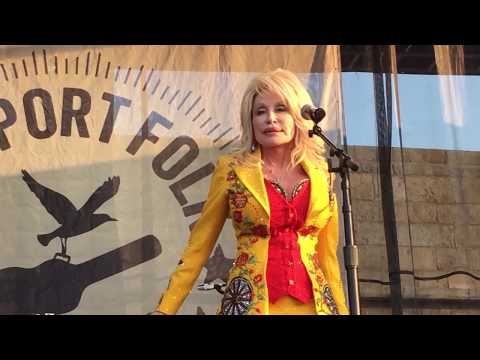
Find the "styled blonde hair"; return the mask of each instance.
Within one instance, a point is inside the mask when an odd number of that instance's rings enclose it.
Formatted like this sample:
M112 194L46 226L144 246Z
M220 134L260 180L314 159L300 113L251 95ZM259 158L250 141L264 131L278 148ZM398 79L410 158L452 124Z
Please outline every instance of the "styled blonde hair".
M258 160L253 157L251 150L253 145L258 146L254 138L252 119L254 101L257 95L261 95L267 92L272 92L280 96L294 120L295 128L294 147L291 153L290 167L294 167L306 159L319 166L325 167L324 149L322 141L316 137L309 138L308 133L314 122L306 121L301 115L301 107L306 104L313 105L312 99L303 85L300 81L292 72L279 68L270 72L260 74L253 79L248 86L242 98L240 113L241 123L241 137L240 142L236 150L233 154L239 163L248 166L254 166L258 164Z

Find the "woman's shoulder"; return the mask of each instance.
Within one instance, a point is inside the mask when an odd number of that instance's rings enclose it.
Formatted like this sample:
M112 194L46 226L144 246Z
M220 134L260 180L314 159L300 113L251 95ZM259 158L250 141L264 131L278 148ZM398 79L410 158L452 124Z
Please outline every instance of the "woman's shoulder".
M233 170L234 170L235 162L235 157L230 154L223 154L219 156L218 155L215 166L215 171L216 177L221 177L219 178L227 177L229 173Z
M223 154L218 157L217 162L217 167L221 167L232 168L235 166L240 166L239 155L234 153L230 153L228 154Z
M217 163L217 166L223 167L232 170L236 168L254 168L258 167L259 163L259 159L260 157L258 153L254 154L246 154L240 151L235 151L237 152L233 152L219 156Z
M316 172L324 174L328 174L328 164L326 159L324 158L305 158L304 162L310 169Z

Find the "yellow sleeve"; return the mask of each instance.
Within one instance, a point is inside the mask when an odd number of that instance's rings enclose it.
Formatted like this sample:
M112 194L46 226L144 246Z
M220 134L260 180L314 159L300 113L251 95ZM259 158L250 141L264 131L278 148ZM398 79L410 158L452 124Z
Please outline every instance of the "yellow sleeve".
M345 295L337 255L337 251L339 235L338 222L338 209L335 195L333 198L333 213L328 223L320 232L318 236L317 251L322 264L324 264L323 269L327 282L331 289L338 310L341 315L348 315L349 312L345 302Z
M210 187L207 199L204 205L200 216L191 232L187 245L181 257L181 261L171 276L168 287L161 296L156 310L168 314L172 315L176 313L191 290L202 269L209 257L226 220L228 213L227 183L226 179L227 173L227 167L224 160L220 158L211 179Z

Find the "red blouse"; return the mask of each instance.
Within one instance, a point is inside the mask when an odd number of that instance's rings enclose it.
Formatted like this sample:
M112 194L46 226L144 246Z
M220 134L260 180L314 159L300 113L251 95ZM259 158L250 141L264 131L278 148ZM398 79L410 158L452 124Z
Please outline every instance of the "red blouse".
M274 303L283 296L291 296L304 303L308 303L313 297L312 285L306 269L301 259L296 231L304 225L309 205L310 191L310 181L306 179L298 184L293 192L292 198L289 202L280 186L264 179L270 206L270 227L271 235L269 243L269 247L266 277L270 303Z

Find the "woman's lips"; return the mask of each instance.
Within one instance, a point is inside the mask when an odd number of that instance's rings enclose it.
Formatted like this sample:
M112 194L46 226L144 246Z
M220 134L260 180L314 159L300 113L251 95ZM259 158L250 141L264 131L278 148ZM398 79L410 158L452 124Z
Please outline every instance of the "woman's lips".
M268 135L272 134L276 134L282 132L282 130L278 129L270 129L272 130L268 130L264 131L264 134Z

